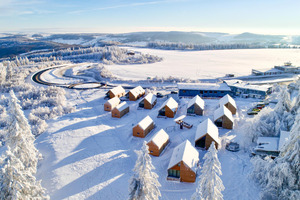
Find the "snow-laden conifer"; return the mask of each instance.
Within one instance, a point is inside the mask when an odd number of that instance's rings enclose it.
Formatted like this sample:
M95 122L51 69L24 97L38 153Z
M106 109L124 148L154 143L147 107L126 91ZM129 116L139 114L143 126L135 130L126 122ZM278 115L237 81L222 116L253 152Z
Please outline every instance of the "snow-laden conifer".
M24 165L25 169L29 171L31 174L35 174L37 165L38 159L40 155L34 145L34 141L35 139L31 132L31 129L25 116L19 104L19 101L12 90L10 92L10 98L7 112L9 113L9 117L7 121L7 126L5 142L6 146L10 148L12 152Z
M135 166L133 170L134 174L131 179L130 181L129 190L129 200L158 200L161 195L159 190L160 184L157 179L158 179L158 175L155 172L151 171L155 169L156 168L152 165L151 158L149 152L148 147L146 142L144 142L141 150L140 151L136 151L137 156L138 156Z
M208 151L205 155L204 158L205 162L204 163L201 171L201 175L199 177L198 184L196 190L196 191L192 196L192 200L223 200L223 197L222 192L225 188L220 177L218 176L222 175L221 166L221 165L218 159L217 152L214 142L213 141Z

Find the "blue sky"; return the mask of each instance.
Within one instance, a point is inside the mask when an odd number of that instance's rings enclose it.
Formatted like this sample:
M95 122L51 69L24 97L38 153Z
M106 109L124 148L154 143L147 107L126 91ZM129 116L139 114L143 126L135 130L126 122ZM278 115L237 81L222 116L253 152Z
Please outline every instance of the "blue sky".
M0 0L0 32L20 31L49 32L90 32L113 33L120 33L138 31L168 31L172 30L185 31L214 31L234 33L249 32L272 34L300 34L300 0Z

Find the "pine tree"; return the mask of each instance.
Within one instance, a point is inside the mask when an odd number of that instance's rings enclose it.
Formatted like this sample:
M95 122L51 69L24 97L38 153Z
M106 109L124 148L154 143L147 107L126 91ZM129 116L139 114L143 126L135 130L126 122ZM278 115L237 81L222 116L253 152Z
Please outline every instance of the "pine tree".
M192 197L192 200L223 200L223 196L221 192L225 189L225 188L219 176L222 175L221 166L217 156L217 150L216 150L214 142L213 141L208 151L205 155L204 157L205 163L204 161L203 167L201 171L201 175L199 177L198 185L195 192Z
M19 104L19 100L16 97L13 91L11 89L10 94L10 99L7 112L10 113L9 117L7 121L7 126L5 142L6 146L8 146L16 157L18 157L24 165L25 169L29 171L33 174L35 174L37 165L38 159L40 155L34 145L34 141L35 139L31 131L31 129L25 116Z
M129 192L129 200L158 200L161 195L159 189L157 189L161 186L157 179L159 177L158 176L155 172L151 171L155 169L155 168L152 164L147 144L144 142L141 150L135 152L138 156L135 166L133 170L134 174L131 179L130 181Z

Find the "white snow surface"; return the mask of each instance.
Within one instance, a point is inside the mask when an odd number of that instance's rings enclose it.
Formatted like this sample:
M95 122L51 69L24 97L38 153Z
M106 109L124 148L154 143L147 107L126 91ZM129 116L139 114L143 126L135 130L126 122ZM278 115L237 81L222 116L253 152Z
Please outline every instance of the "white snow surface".
M275 152L273 151L278 151L279 137L258 137L257 142L257 147L256 145L255 150L271 151Z
M300 49L250 49L228 50L195 51L166 50L162 50L143 48L134 48L130 47L130 50L137 51L147 54L163 57L163 61L151 64L123 65L107 65L106 68L119 78L130 80L139 80L157 76L166 78L170 76L194 79L202 79L222 77L229 73L233 73L237 76L242 76L251 74L252 69L272 68L274 66L289 61L296 65L300 65Z
M171 168L182 161L192 170L195 172L196 172L198 161L199 163L199 153L195 147L194 147L188 139L180 144L175 148L174 148L168 167L169 170Z
M197 127L196 133L195 136L195 142L199 139L206 134L208 134L219 144L220 144L219 133L218 127L208 118L209 119L207 119L199 124Z
M215 110L214 115L214 121L221 117L221 116L225 116L224 115L228 117L228 119L232 121L232 122L234 121L233 118L232 114L228 108L223 105L221 106L217 109Z
M173 111L177 110L175 109L178 108L178 104L171 96L169 99L164 102L164 104L159 108L161 109L166 106L168 107Z
M153 104L157 98L156 97L153 93L150 93L146 95L144 99L150 103L151 104Z
M155 119L160 106L167 99L163 98L156 99L158 106L151 110L137 109L138 102L128 101L131 112L127 115L119 119L111 118L111 114L103 110L103 105L106 101L105 94L109 89L91 90L66 90L69 104L75 106L77 111L48 121L48 129L36 139L36 146L44 157L39 163L37 177L45 188L52 199L71 199L104 200L108 199L121 200L128 198L128 182L133 173L136 156L134 150L140 150L144 141L148 141L154 132L150 133L146 138L138 138L132 137L132 127L147 115ZM173 119L157 118L155 123L158 130L162 128L167 132L170 138L170 143L160 157L152 157L152 162L155 167L155 171L159 176L159 181L162 186L160 189L163 200L171 200L190 199L196 188L197 183L181 183L166 180L168 165L174 148L186 140L194 141L197 125L208 117L212 119L214 110L218 107L218 99L205 99L206 112L204 116L186 116L185 120L195 126L190 129L180 129ZM248 153L243 151L237 152L229 152L222 148L217 153L222 166L222 174L221 178L225 187L223 192L224 200L259 200L259 186L249 177L252 167ZM253 99L235 98L240 113L234 117L247 116L247 110L259 101ZM236 130L219 129L219 138L235 138L235 142L240 142L244 139ZM188 99L180 99L179 115L185 114ZM203 156L206 151L199 150L200 165L203 162Z
M144 130L146 130L153 122L153 121L150 116L146 116L145 118L138 123L138 127L139 126Z
M161 129L156 133L155 133L151 139L150 138L149 142L151 141L160 149L163 145L165 142L169 140L169 135L162 129Z
M187 108L188 108L195 104L195 103L200 106L200 108L204 109L204 107L205 103L203 99L197 95L189 101Z
M236 104L235 101L230 95L226 94L226 95L222 97L219 101L219 105L221 106L227 104L228 103L232 103L230 104L236 108Z

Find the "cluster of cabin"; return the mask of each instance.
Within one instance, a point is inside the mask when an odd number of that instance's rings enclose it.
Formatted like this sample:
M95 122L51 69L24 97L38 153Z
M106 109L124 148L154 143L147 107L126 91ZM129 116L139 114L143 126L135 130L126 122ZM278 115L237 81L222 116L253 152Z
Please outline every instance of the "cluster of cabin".
M233 129L233 115L236 114L237 109L235 101L230 95L226 94L219 101L219 107L214 112L213 121L208 118L199 124L196 130L194 144L192 145L190 141L186 140L174 148L167 170L168 173L167 180L178 180L184 182L195 182L196 176L196 171L199 160L199 153L197 149L198 148L207 150L213 141L217 149L221 146L218 127L229 129ZM145 95L145 90L139 86L131 90L126 94L124 89L120 86L112 89L108 92L109 100L104 105L104 110L111 111L112 117L116 117L120 118L130 111L127 102L121 102L120 97L125 96L131 101L136 101ZM149 148L149 154L156 156L160 156L170 142L170 138L164 129L159 129L149 140L147 144ZM156 126L154 120L149 116L147 116L134 126L132 130L132 135L135 137L145 138ZM188 102L186 110L187 115L204 115L205 111L205 102L200 96L196 95ZM174 118L178 109L178 102L171 97L164 102L158 110L158 117L163 117ZM152 109L157 103L157 99L155 95L149 92L138 104L139 108Z

